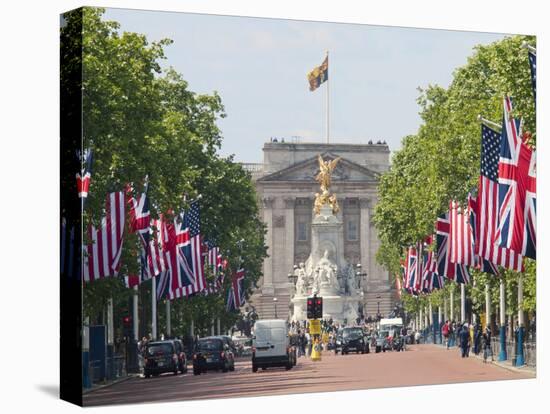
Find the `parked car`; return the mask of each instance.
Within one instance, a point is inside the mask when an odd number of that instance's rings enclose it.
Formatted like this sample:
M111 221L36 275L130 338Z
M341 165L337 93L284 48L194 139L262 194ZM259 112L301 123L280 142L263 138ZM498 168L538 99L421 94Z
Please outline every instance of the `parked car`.
M254 326L252 362L252 371L257 372L259 368L265 369L269 367L274 367L281 366L289 370L296 364L296 354L295 349L290 343L285 320L257 320Z
M369 344L361 327L346 327L342 329L341 343L340 345L342 354L347 354L352 351L363 354L369 352Z
M174 340L167 340L165 341L156 341L147 343L145 348L144 359L144 375L146 379L152 375L156 376L166 372L171 372L176 376L181 369L180 354L182 354L185 359L185 355L182 348L178 353L179 347Z
M382 330L378 332L378 334L376 346L376 352L386 352L386 350L391 350L391 341L388 339L389 335L389 331L383 330Z
M206 337L198 340L196 344L195 351L193 355L193 371L194 375L199 375L210 369L217 370L223 370L221 372L234 371L235 367L234 355L229 346L225 343L223 339L219 337Z
M217 337L223 340L224 344L228 345L234 356L237 356L238 354L238 350L236 345L231 336L225 335L219 335L215 337Z

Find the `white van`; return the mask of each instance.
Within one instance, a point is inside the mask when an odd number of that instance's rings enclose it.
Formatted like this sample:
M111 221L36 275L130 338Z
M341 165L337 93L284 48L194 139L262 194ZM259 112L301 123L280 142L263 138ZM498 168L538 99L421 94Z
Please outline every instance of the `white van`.
M257 372L258 368L266 369L268 367L284 366L287 370L291 369L294 364L294 360L292 347L290 346L286 322L285 320L257 320L254 325L252 364L252 368L253 372Z

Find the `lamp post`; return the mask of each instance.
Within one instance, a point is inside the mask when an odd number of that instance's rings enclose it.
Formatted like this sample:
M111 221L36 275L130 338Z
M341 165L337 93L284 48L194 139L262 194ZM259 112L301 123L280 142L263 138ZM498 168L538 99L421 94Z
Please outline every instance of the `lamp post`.
M357 263L356 266L357 270L356 272L356 276L358 280L358 288L361 288L361 284L362 280L367 278L367 274L366 272L362 272L362 265L359 263Z
M278 318L277 313L277 303L278 299L275 297L274 296L273 300L275 307L275 319L277 319Z
M380 308L380 302L381 296L379 295L376 296L377 302L377 319L379 320L381 319Z

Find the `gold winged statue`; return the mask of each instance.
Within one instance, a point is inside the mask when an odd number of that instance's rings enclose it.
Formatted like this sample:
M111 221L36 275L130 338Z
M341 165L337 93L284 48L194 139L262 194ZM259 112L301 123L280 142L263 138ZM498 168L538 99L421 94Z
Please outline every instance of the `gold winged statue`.
M331 206L333 214L336 214L339 210L338 202L334 194L330 195L329 189L331 185L331 176L337 164L341 158L338 157L331 161L324 161L320 154L318 157L320 171L315 178L320 183L321 193L316 193L314 209L316 215L320 215L320 210L323 205L328 204Z
M338 157L331 161L324 161L320 154L318 157L320 171L315 178L319 182L322 191L328 191L331 184L331 175L339 161L342 157Z

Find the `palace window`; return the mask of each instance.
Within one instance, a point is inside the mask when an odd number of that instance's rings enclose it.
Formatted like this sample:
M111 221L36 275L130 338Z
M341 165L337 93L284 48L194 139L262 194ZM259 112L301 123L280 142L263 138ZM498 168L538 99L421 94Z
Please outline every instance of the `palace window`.
M350 241L358 241L359 237L358 233L358 222L357 218L349 218L347 222L347 240Z
M307 224L305 220L299 220L297 224L297 241L306 241L308 240L307 233Z

